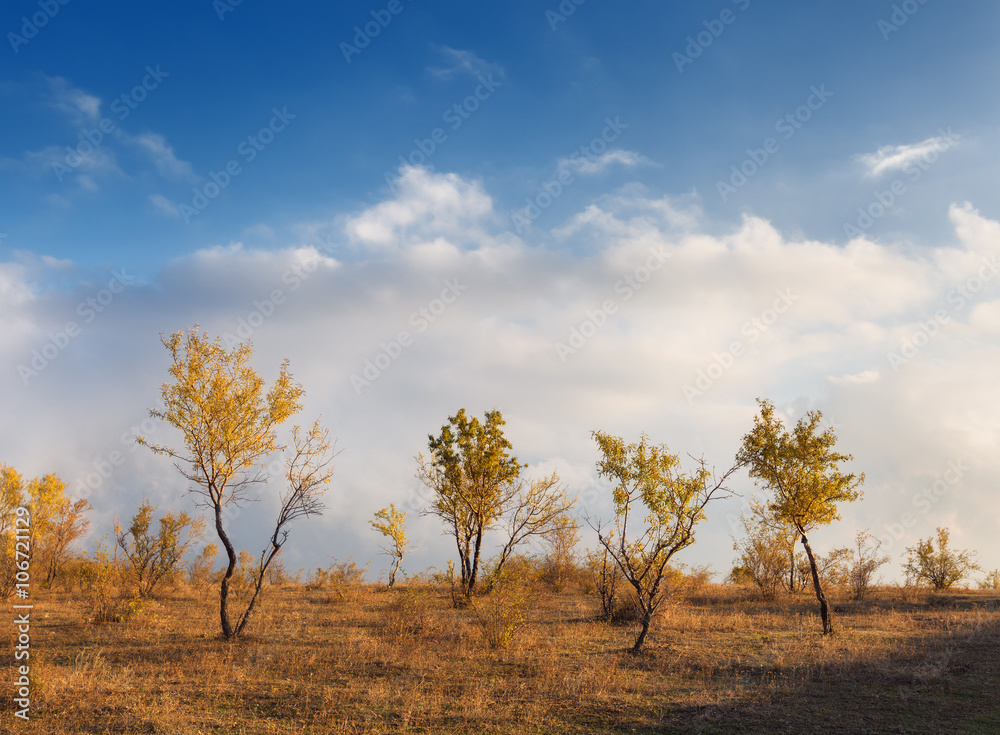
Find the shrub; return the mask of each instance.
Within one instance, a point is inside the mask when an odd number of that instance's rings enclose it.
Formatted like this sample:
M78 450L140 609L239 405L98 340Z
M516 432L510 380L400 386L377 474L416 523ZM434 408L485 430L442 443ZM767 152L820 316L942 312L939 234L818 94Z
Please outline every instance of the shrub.
M919 541L915 547L907 547L908 557L904 569L908 579L912 579L917 583L926 583L938 590L949 588L981 567L975 562L975 552L953 550L948 547L950 534L947 528L937 528L937 549L933 537Z
M124 622L137 616L143 612L143 602L137 590L133 587L130 572L116 555L109 556L102 543L98 545L93 558L82 573L83 584L82 593L92 612L91 621L95 623L105 623Z
M213 569L218 553L217 544L211 543L205 546L200 554L189 563L187 571L189 584L206 587L220 581L221 572Z
M769 528L762 524L752 525L744 519L747 535L743 540L734 542L734 548L737 552L736 566L740 569L741 577L756 586L764 599L773 600L781 588L788 569L788 557L783 547L784 539L782 532Z
M203 534L204 519L193 519L185 512L175 516L168 512L159 519L158 529L151 531L153 516L155 509L144 497L127 531L122 529L121 524L116 524L115 533L116 542L123 555L128 571L133 577L138 594L148 598L160 582L173 583L179 578L182 560L189 547Z
M274 586L280 586L289 584L294 582L298 582L300 573L293 575L289 572L279 554L269 566L265 573L265 579L268 584Z
M484 591L488 592L493 590L500 583L513 581L523 586L534 587L542 578L544 574L544 561L522 554L514 554L507 557L503 565L499 565L497 559L488 559L485 563L486 568L491 570L484 582Z
M616 562L611 557L607 550L603 549L587 552L586 562L601 602L602 619L610 621L614 618L616 612L620 606L619 591L623 583L623 579Z
M542 537L548 548L547 553L542 563L542 579L557 592L565 591L575 584L579 585L580 579L578 559L576 547L580 539L579 524L576 519L565 512L558 516Z
M987 574L987 575L984 579L979 581L980 588L986 590L1000 590L1000 569L995 569Z
M495 582L491 592L472 601L471 608L474 616L489 647L493 649L506 648L513 642L518 634L527 625L530 591L524 581L504 574Z
M851 591L852 600L862 601L867 598L875 572L891 559L888 555L879 556L878 551L883 542L865 531L859 531L856 536L856 540L847 572L847 581Z
M683 592L689 596L699 594L710 582L715 573L710 564L704 564L704 565L692 567L689 571L683 571L683 566L681 569L684 587Z
M359 566L353 559L349 559L339 563L335 558L330 566L325 569L317 567L307 582L307 589L327 591L326 602L340 602L357 597L358 590L363 583L368 570L364 567Z
M395 642L407 641L422 637L435 636L441 629L431 611L431 593L426 590L407 587L393 591L390 601L383 610L381 629L384 636Z

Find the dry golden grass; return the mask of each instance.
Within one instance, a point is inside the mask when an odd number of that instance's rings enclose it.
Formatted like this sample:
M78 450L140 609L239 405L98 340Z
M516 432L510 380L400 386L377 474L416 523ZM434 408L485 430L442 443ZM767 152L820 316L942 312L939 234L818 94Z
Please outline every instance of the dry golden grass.
M765 604L743 589L709 585L687 600L669 605L651 630L648 651L637 657L627 654L635 630L595 621L600 604L593 594L534 592L526 625L506 648L492 648L472 610L453 610L447 590L427 586L393 589L362 585L341 596L297 586L269 590L247 638L234 644L219 640L217 599L198 590L176 590L148 604L141 616L121 624L90 625L83 600L67 593L42 594L34 600L31 658L34 685L30 724L15 720L6 693L0 731L45 735L88 733L514 733L805 733L1000 733L1000 631L996 593L960 592L936 596L889 589L877 590L871 604L837 603L835 636L823 638L814 601L805 594Z

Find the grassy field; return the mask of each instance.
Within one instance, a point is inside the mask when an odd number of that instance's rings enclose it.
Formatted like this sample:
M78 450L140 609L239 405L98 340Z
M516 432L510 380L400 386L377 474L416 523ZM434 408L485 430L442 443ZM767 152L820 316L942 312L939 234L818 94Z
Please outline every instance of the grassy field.
M31 654L33 686L30 723L14 719L10 694L5 693L0 731L42 735L88 733L526 733L1000 733L1000 614L995 592L914 593L880 588L869 604L836 603L835 636L823 638L814 599L805 594L766 604L739 587L709 585L669 606L656 622L646 651L637 657L627 653L635 628L596 621L600 601L592 594L536 591L530 600L527 624L507 648L491 649L473 611L453 608L447 590L427 586L392 589L366 585L331 593L297 585L270 589L246 639L232 644L220 640L215 592L180 588L149 602L141 615L122 624L90 624L84 598L66 593L42 593L33 600ZM13 662L13 634L8 641L8 661Z

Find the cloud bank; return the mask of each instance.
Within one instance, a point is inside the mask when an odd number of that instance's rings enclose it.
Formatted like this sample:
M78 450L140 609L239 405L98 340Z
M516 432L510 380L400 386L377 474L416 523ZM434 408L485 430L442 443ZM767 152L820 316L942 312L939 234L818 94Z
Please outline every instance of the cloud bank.
M814 541L823 550L848 543L856 529L869 528L889 545L895 577L902 548L947 523L959 546L979 549L985 565L1000 566L1000 547L994 529L1000 389L995 380L998 346L1000 223L983 218L970 203L950 207L954 238L930 250L857 238L845 246L786 237L763 219L748 215L735 230L719 233L693 201L658 196L634 185L607 196L553 229L523 240L509 232L482 182L411 167L389 199L274 236L285 245L265 251L230 242L175 260L149 283L130 276L127 262L106 273L73 272L68 287L64 266L28 259L0 264L0 367L5 377L0 394L7 415L0 434L1 460L30 475L56 471L95 505L91 542L109 529L112 516L130 517L142 495L165 508L190 508L183 481L170 464L133 444L134 433L152 434L157 442L178 442L176 432L147 418L166 376L167 356L159 337L194 325L229 339L253 339L257 370L270 381L285 357L306 391L303 425L321 414L342 448L324 516L293 530L287 549L291 568L326 564L330 556L377 560L377 540L366 521L390 501L409 510L410 535L418 545L410 569L443 564L451 548L434 519L420 516L425 494L414 475L413 458L454 411L502 409L510 441L532 476L557 470L593 520L610 514L609 490L596 481L593 429L636 439L641 431L686 458L688 453L728 467L756 411L756 397L770 397L791 421L814 407L837 429L841 450L854 454L853 470L866 473L865 498ZM742 502L737 498L714 506L695 546L680 560L729 570L732 528ZM276 502L274 489L232 521L240 548L260 552ZM743 475L733 486L746 499L755 489Z

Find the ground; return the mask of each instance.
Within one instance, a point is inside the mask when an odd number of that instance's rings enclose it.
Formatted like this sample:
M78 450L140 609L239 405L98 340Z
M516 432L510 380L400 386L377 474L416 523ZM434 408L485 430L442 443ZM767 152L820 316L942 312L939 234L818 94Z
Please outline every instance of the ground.
M922 593L896 588L878 589L867 604L835 600L835 635L822 637L815 599L803 594L764 603L748 589L710 584L669 605L654 623L647 650L636 657L628 653L635 627L597 621L599 601L593 594L536 589L526 602L527 622L507 648L490 648L481 620L507 609L484 597L475 611L454 608L447 588L413 585L388 591L376 584L335 589L271 588L245 639L231 644L220 639L217 592L180 587L146 603L143 613L124 623L92 624L87 600L78 593L42 592L32 600L30 722L15 719L11 695L4 694L0 731L36 734L131 733L316 733L712 733L1000 733L1000 607L995 592ZM7 660L14 664L15 632L9 635Z

